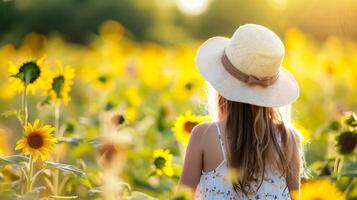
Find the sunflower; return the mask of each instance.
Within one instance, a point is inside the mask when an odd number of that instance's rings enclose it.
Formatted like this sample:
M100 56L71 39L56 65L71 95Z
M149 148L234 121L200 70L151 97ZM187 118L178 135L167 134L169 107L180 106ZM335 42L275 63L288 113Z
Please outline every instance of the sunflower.
M357 117L356 113L352 113L354 112L346 114L348 115L345 121L346 124L352 127L357 127Z
M56 101L60 101L62 100L65 105L69 102L70 98L69 93L71 89L72 83L73 85L74 70L73 68L69 66L63 67L61 63L59 62L58 61L56 70L54 74L52 75L51 82L48 86L49 86L48 90L50 96L52 100Z
M188 110L185 114L178 117L177 118L174 124L173 131L178 141L182 142L183 144L187 144L189 140L190 134L193 128L200 123L201 123L208 120L208 117L206 116L202 116L194 115L189 111Z
M22 149L23 153L26 155L32 155L34 160L35 162L40 156L42 161L46 160L48 157L49 152L54 152L54 145L57 141L57 139L53 136L52 132L56 129L49 125L39 126L40 121L37 118L33 124L29 123L28 124L24 126L25 135L21 139L17 141L15 150L19 150Z
M345 155L353 153L357 145L357 133L350 131L344 131L346 132L342 132L337 138L337 146L340 153Z
M10 79L9 77L10 86L14 91L19 92L23 91L26 85L27 91L27 92L31 92L33 94L35 93L36 89L45 89L48 79L48 70L47 72L43 63L45 57L43 57L37 60L32 60L30 59L26 61L21 64L17 64L10 62L9 63L9 67Z
M316 199L323 200L344 200L345 198L344 194L336 187L334 183L333 184L330 180L324 179L326 180L310 180L302 184L300 192L300 199L303 200L312 200ZM298 197L298 193L296 192L292 192L292 197L295 199L299 199Z
M117 21L109 20L101 24L100 29L100 36L105 40L110 41L117 42L121 40L125 32L125 30L123 26L119 23Z
M102 74L100 75L95 77L93 83L94 81L94 85L97 89L104 90L111 90L114 86L113 78L108 74Z
M173 173L172 162L172 155L168 149L164 150L165 149L158 149L154 151L153 155L154 159L153 163L155 167L155 173L159 176L165 175L168 176L173 176L174 172Z

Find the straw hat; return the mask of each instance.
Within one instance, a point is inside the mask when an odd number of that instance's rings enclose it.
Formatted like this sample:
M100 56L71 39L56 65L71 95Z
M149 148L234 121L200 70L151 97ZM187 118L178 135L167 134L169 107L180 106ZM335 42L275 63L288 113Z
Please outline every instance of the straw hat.
M284 45L278 36L266 27L260 25L250 24L246 24L237 29L231 38L221 37L213 37L204 42L198 50L196 57L196 63L202 76L224 97L229 100L266 107L280 107L294 102L299 97L299 88L294 76L281 66L285 51Z

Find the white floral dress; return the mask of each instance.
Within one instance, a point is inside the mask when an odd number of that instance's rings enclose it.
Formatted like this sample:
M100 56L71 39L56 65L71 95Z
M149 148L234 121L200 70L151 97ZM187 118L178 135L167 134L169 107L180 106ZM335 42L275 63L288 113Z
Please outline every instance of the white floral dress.
M239 191L235 192L231 184L226 181L227 165L224 146L220 130L218 123L215 123L216 125L220 143L224 157L224 160L214 170L207 172L202 172L199 184L195 194L195 199L198 200L264 200L290 200L290 197L285 178L272 170L267 169L265 173L265 177L259 189L257 191L253 190L257 188L259 183L251 183L252 190L246 195Z

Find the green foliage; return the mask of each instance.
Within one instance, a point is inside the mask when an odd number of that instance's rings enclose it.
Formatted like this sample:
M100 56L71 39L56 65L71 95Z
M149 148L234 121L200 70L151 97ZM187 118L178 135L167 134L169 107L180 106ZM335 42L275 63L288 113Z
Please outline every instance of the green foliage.
M12 156L0 157L0 166L3 166L8 164L20 166L25 166L25 163L27 163L29 159L28 157L20 155L14 155Z
M7 11L0 14L6 18L1 17L0 24L2 28L8 27L8 29L0 29L0 34L9 33L13 35L17 39L16 43L24 34L32 31L44 34L59 33L64 35L68 40L79 42L85 42L89 40L92 33L97 32L97 29L102 22L110 19L121 21L125 27L129 29L137 39L143 39L147 37L147 32L153 22L155 9L152 5L143 1L119 0L121 1L111 0L98 1L94 0L87 1L65 0L58 1L35 0L28 2L16 1L0 2L0 10Z
M58 169L65 172L69 172L73 173L78 176L84 176L85 174L86 173L76 167L71 165L59 163L48 161L46 161L45 164L46 164L45 166L49 168Z

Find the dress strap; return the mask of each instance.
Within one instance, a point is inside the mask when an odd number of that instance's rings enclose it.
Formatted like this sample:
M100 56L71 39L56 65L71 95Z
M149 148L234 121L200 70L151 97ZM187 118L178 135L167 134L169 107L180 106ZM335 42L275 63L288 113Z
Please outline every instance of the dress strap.
M223 155L224 159L225 162L226 160L226 156L225 149L222 136L218 122L215 122L216 127L217 129L219 140Z

